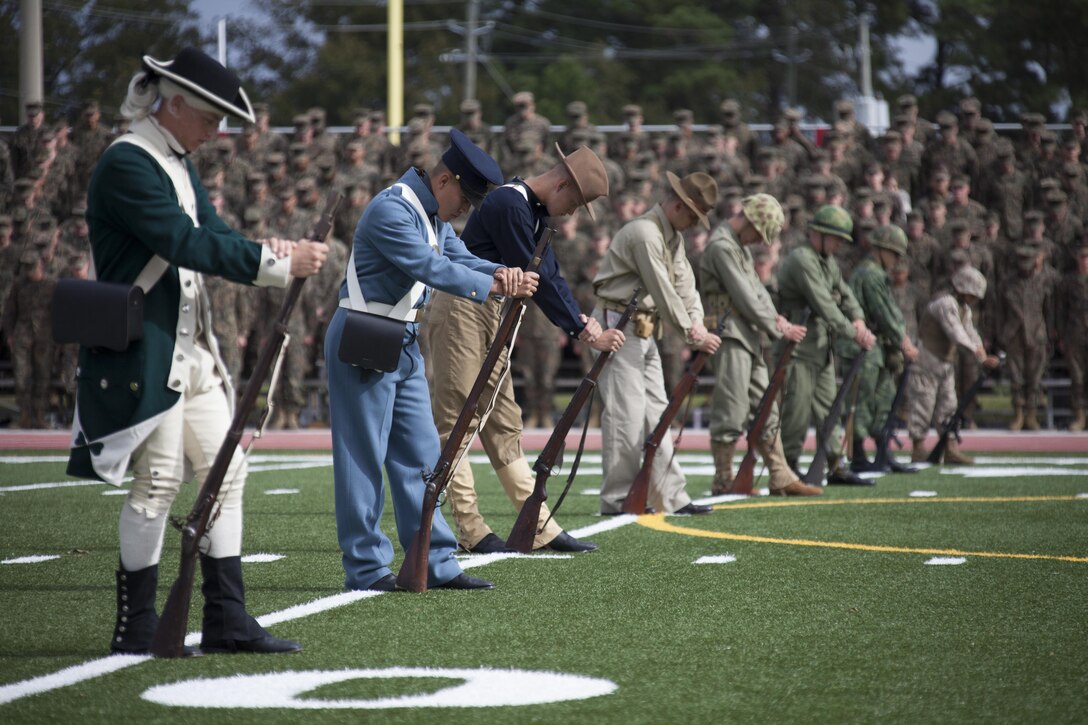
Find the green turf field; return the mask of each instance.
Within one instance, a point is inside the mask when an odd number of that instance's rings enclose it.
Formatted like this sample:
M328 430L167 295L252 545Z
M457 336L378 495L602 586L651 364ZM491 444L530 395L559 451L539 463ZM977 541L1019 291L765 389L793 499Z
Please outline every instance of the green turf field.
M569 531L609 523L617 528L592 534L602 550L587 556L465 559L473 574L495 580L495 591L344 596L334 524L330 458L322 452L262 454L253 459L247 497L246 554L280 555L245 565L251 612L274 615L273 633L303 641L305 652L285 657L209 656L181 661L105 658L113 617L117 514L122 500L103 485L27 489L26 485L69 481L58 455L7 453L0 460L0 662L0 722L192 722L204 716L231 723L330 722L556 723L889 722L1084 722L1088 716L1088 457L984 457L971 469L882 478L872 489L831 488L819 500L725 500L707 517L644 517L637 522L596 517L599 458L588 460L558 518ZM483 511L503 537L516 516L485 465L475 465ZM694 497L709 488L709 455L680 454ZM163 565L160 604L175 574L178 534L169 531ZM196 595L191 629L199 628L200 595ZM6 563L32 556L57 556L37 563ZM196 491L189 491L175 511L187 510ZM313 602L313 612L288 609ZM203 701L217 709L194 710Z

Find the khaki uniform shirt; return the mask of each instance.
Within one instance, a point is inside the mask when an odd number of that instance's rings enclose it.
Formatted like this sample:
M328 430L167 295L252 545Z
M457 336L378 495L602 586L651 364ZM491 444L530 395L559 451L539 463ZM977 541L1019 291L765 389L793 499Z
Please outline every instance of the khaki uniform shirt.
M641 289L638 310L659 315L688 339L690 330L695 322L701 322L704 312L696 290L694 273L687 259L682 235L673 228L659 203L650 210L627 224L616 233L593 282L597 298L608 303L626 304L637 287Z
M702 257L700 268L702 289L708 314L719 315L726 309L733 311L723 330L722 337L738 340L751 354L758 355L762 352L761 332L774 339L781 337L776 325L777 313L769 294L757 275L750 251L737 241L729 224L725 222L712 232Z

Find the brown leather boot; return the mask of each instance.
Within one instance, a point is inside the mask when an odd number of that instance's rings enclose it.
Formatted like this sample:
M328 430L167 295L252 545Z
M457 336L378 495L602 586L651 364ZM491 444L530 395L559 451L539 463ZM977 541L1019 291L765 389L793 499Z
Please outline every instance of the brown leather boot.
M1009 430L1014 432L1022 430L1024 423L1023 407L1020 405L1014 405L1014 416L1009 425Z
M1069 430L1076 432L1083 431L1086 426L1085 407L1074 407L1074 418L1069 426Z
M912 439L911 463L926 462L928 457L929 453L925 448L924 438Z
M1027 401L1024 420L1024 429L1034 431L1040 430L1040 424L1037 417L1037 401L1034 396L1030 396Z
M713 495L719 495L731 491L734 476L733 467L733 459L736 446L735 442L724 442L711 440L711 449L715 470L711 491Z
M974 465L975 459L961 452L958 447L958 442L952 437L948 442L945 452L944 459L944 464L955 465Z
M822 495L823 491L822 487L809 485L799 480L795 480L786 487L777 489L770 489L770 495L775 496L815 496Z

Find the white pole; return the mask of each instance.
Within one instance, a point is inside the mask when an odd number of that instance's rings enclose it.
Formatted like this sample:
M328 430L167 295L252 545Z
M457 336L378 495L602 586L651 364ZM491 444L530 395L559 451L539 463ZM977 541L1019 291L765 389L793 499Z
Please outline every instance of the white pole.
M871 69L871 55L869 39L869 27L868 18L866 13L860 13L860 20L861 91L863 97L870 98L873 96Z
M218 60L225 68L227 65L227 22L225 17L218 19ZM219 132L224 134L227 130L227 118L224 116L220 123Z

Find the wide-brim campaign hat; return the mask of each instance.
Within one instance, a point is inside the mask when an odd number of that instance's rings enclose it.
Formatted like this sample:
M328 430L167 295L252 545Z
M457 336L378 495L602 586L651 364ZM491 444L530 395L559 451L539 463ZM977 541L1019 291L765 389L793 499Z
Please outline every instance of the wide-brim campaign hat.
M706 229L710 229L710 222L707 213L716 205L718 198L718 189L715 180L708 174L701 172L696 172L688 175L681 179L673 172L667 171L666 176L670 185L679 198L696 214L699 220Z
M225 113L252 123L256 121L253 108L235 73L198 49L187 47L180 51L174 59L169 61L160 61L146 54L142 59L144 68L150 74L168 79Z
M609 191L607 172L601 159L589 148L585 146L581 146L569 155L564 155L557 142L555 148L562 162L573 179L576 188L580 196L581 205L585 207L592 221L597 221L590 203L600 197L608 195Z
M501 169L496 161L482 149L476 145L460 130L453 128L449 134L451 144L442 157L443 163L458 181L465 196L474 207L478 206L492 187L502 184L504 180Z

